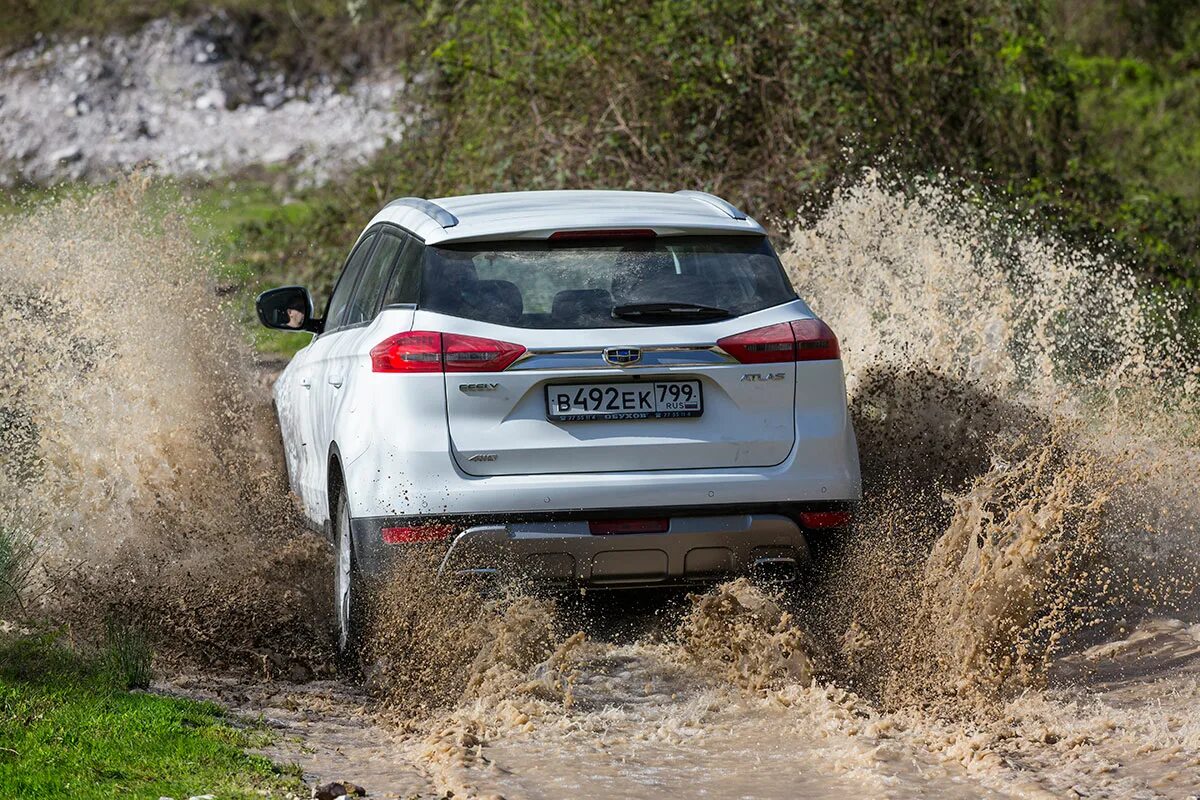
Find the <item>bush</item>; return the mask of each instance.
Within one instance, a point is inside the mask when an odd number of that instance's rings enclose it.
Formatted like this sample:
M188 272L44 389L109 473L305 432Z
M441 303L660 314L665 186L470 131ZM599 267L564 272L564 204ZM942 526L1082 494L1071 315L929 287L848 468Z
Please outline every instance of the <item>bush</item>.
M1076 243L1115 245L1116 255L1185 290L1200 286L1200 199L1193 176L1199 155L1200 105L1195 104L1200 12L1172 0L1107 0L1101 3L980 0L868 2L797 0L664 0L647 5L600 0L477 0L453 5L434 0L404 6L380 0L363 5L364 27L393 30L392 40L424 44L401 51L413 72L431 77L410 87L423 111L399 141L344 181L300 194L298 202L244 226L235 249L251 289L293 280L308 284L321 303L363 221L391 197L547 188L709 189L729 198L782 231L799 209L817 213L834 185L881 161L908 182L941 172L996 191Z
M678 0L644 4L581 0L478 1L437 24L432 60L441 73L446 116L438 133L439 146L453 156L439 160L435 182L457 190L573 186L648 188L707 187L755 210L792 211L805 196L823 191L848 160L868 160L888 151L897 167L930 170L952 165L967 171L1025 178L1062 169L1073 153L1074 99L1068 73L1051 52L1040 28L1039 3L960 0L953 2L861 2Z
M452 7L427 2L420 40L430 44L411 69L434 74L421 101L426 111L400 142L350 179L306 195L304 223L283 215L247 227L244 249L266 274L295 270L323 296L365 216L394 196L547 188L709 189L762 216L792 216L798 207L823 197L840 176L886 153L894 168L919 175L953 165L973 177L994 175L1019 186L1034 176L1061 171L1075 155L1075 106L1069 74L1050 51L1040 28L1037 1L964 0L948 3L832 2L677 0L643 4L583 0L480 0Z

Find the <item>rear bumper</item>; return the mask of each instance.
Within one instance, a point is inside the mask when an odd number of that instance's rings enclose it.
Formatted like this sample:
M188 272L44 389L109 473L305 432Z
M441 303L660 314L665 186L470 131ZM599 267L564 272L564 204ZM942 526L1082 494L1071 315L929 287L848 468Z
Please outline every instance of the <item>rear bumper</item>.
M806 535L791 517L774 513L672 517L666 533L592 535L587 520L539 520L470 525L452 538L441 564L441 573L526 581L541 585L604 587L608 588L698 584L762 569L789 574L810 557ZM404 545L382 545L378 523L371 525L377 545L368 541L372 535L361 528L356 537L362 566L369 572L381 572L389 560L403 554Z

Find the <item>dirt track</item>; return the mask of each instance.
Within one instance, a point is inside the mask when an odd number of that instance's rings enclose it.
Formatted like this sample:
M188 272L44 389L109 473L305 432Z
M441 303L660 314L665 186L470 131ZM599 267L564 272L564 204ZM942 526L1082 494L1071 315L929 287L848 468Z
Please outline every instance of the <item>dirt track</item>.
M1194 797L1200 790L1200 729L1193 712L1200 695L1200 629L1164 620L1143 626L1126 639L1075 655L1055 668L1066 678L1092 672L1090 689L1061 688L1011 701L992 723L956 724L913 710L888 714L835 686L789 686L753 693L721 681L668 646L584 644L576 654L570 697L546 695L514 682L503 692L470 700L431 723L397 727L367 696L340 682L248 684L225 678L178 678L157 690L221 703L246 718L264 720L280 737L265 753L278 761L299 763L311 783L347 778L363 786L377 799L458 796L633 798L663 795L766 798L870 796L883 797Z
M367 788L374 798L423 798L440 796L425 774L399 757L401 736L394 727L378 723L369 710L373 704L365 692L351 684L334 680L305 683L258 682L226 677L186 675L155 684L155 692L215 702L229 709L236 716L265 723L276 736L275 742L261 753L277 763L296 763L302 767L306 782L315 785L337 779L351 780Z

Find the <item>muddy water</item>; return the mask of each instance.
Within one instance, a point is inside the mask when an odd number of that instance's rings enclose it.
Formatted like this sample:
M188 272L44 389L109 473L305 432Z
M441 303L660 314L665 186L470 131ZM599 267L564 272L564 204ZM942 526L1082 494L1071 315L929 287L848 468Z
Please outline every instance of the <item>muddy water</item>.
M313 785L343 778L370 788L373 797L431 798L439 795L426 773L416 764L406 763L400 755L406 740L403 731L376 721L371 711L375 700L356 684L330 679L299 684L264 680L249 682L244 678L210 673L175 673L154 682L154 692L214 702L273 731L273 738L260 752L277 763L301 763L306 779Z
M1194 711L1199 692L1200 647L1195 628L1173 620L1152 620L1130 631L1129 635L1057 660L1047 686L1018 694L968 719L938 712L932 704L915 702L890 708L849 690L829 675L812 683L794 682L785 670L771 672L770 688L754 690L734 676L735 662L711 662L676 644L589 642L575 646L567 676L557 691L548 690L540 668L531 670L484 697L467 697L445 715L423 723L397 745L398 762L419 765L435 789L461 796L628 798L666 795L726 797L1064 797L1191 797L1200 789L1200 727ZM763 631L754 644L766 655L786 657L774 635ZM722 591L754 605L754 590L735 583Z
M837 195L823 213L795 231L784 260L800 292L840 335L863 458L867 498L854 531L842 542L818 542L818 560L800 590L776 599L741 581L664 610L627 632L603 623L593 631L560 608L541 661L488 658L472 668L505 664L484 682L451 680L459 698L437 713L404 718L414 728L403 758L421 765L439 791L504 797L805 796L1193 797L1200 793L1200 650L1197 581L1200 362L1171 300L1148 291L1117 262L1031 234L978 199L936 183L904 195L871 174ZM411 603L384 620L385 627L421 630L425 615ZM494 621L526 630L551 624L500 611ZM599 614L636 616L609 600ZM462 649L480 652L468 636Z
M1124 636L1056 660L1049 687L1018 695L976 720L952 719L915 705L888 710L826 679L811 685L789 681L786 670L770 672L774 688L756 691L731 678L730 663L712 664L675 644L576 642L570 649L570 663L535 667L496 683L482 696L470 693L443 714L401 720L362 690L331 682L298 685L178 678L164 690L216 700L275 727L281 736L266 752L278 760L299 762L312 782L351 777L380 797L491 796L541 798L634 798L672 794L690 797L1195 797L1200 766L1200 728L1194 710L1200 691L1200 630L1176 620L1147 620ZM714 595L757 603L753 589L735 584ZM765 635L756 639L764 657L773 652Z
M225 667L259 659L268 679L178 681L173 690L214 696L281 729L273 756L299 761L312 779L357 779L377 796L640 797L668 794L719 797L1191 797L1200 795L1200 603L1196 598L1200 460L1200 363L1174 307L1105 256L1067 249L950 186L933 183L905 195L869 173L798 230L783 258L799 291L840 335L863 462L867 496L854 530L839 542L817 541L817 559L800 588L779 596L737 580L697 597L486 598L432 583L417 565L386 588L379 606L365 690L334 682L296 683L326 653L324 555L298 533L268 464L273 441L257 422L262 398L202 388L249 385L246 358L217 309L200 316L214 323L178 340L148 339L130 350L121 337L153 320L106 316L84 326L93 282L119 293L123 274L208 309L198 256L135 213L136 199L112 197L43 212L34 228L6 234L5 277L20 284L17 358L8 358L6 478L47 525L46 580L61 566L130 578L120 596L168 653L218 652ZM119 376L121 389L61 369L71 357L98 364L85 375ZM42 245L67 223L83 230L83 246ZM113 598L112 583L93 577L91 598ZM35 368L52 391L20 377ZM200 401L183 400L178 385L193 387ZM104 280L71 277L93 268ZM184 518L187 535L166 535Z

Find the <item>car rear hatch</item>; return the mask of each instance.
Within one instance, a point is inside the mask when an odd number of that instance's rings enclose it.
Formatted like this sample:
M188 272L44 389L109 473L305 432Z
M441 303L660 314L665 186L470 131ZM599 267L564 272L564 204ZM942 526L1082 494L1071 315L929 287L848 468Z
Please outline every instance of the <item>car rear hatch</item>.
M717 351L713 334L670 342L647 342L649 331L605 331L608 348L586 343L563 344L554 349L534 348L502 373L446 373L449 429L457 462L468 475L488 475L645 470L776 465L785 459L795 439L793 408L795 364L775 364L751 371ZM604 359L605 352L640 353L641 366L612 367ZM746 374L761 376L761 380L742 380Z
M446 381L447 420L455 461L466 474L481 476L769 466L784 462L795 443L796 344L789 320L809 316L808 308L796 298L763 236L663 237L632 246L626 241L573 243L568 248L540 243L481 243L453 248L429 248L414 330L433 332L440 340Z

